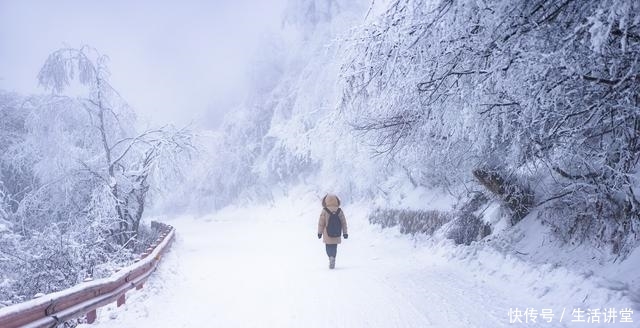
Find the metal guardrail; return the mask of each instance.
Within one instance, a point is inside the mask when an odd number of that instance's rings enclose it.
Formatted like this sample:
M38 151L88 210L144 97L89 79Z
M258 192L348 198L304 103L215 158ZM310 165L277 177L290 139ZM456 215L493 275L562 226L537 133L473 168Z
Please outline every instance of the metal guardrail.
M86 315L86 322L91 323L95 322L97 309L115 301L118 307L125 303L125 293L132 288L141 289L144 283L157 266L162 256L168 249L175 235L175 230L172 226L157 222L152 222L152 227L162 231L156 243L140 256L139 260L135 263L114 273L111 277L84 282L68 289L46 295L21 303L13 305L0 309L0 327L4 328L33 327L54 327L66 321Z

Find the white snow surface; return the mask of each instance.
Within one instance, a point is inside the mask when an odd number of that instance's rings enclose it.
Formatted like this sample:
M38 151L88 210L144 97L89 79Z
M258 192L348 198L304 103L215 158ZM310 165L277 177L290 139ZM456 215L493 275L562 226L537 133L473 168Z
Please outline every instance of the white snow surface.
M339 245L336 270L329 270L324 245L316 237L317 218L321 210L318 198L308 192L283 197L271 203L250 208L228 208L208 216L164 219L177 228L176 240L158 268L141 291L129 291L126 304L118 309L112 304L99 310L97 323L80 327L380 327L638 327L640 319L635 309L632 323L573 323L571 313L576 308L637 308L628 291L603 285L599 276L585 275L557 265L534 265L481 244L458 248L445 241L438 242L425 238L412 238L398 233L396 229L382 230L366 221L369 204L343 204L349 225L349 238ZM538 316L536 323L510 323L508 310L529 308L553 310L554 318L550 324ZM566 312L562 323L558 322L564 308Z

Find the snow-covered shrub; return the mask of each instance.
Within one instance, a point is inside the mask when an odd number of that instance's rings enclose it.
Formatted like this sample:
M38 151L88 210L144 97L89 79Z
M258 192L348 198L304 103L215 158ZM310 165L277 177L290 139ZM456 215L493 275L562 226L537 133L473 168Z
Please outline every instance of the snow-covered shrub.
M474 241L478 241L491 234L491 227L480 218L473 214L464 213L454 219L447 231L447 238L452 239L457 244L469 245Z
M15 233L0 233L0 244L2 251L0 258L0 266L4 273L5 282L0 289L0 301L13 303L20 302L30 299L37 293L48 293L60 290L78 284L88 277L102 278L112 274L114 268L128 264L133 257L128 249L119 247L114 243L108 240L102 229L90 229L91 223L78 221L60 222L48 226L47 230L41 231L29 230L28 236Z
M0 212L4 212L4 218L8 217L11 212L15 211L18 204L21 200L30 190L30 183L34 178L31 167L33 164L33 159L21 155L20 150L23 146L26 135L26 129L25 124L27 117L28 111L21 109L21 105L26 99L16 94L8 93L0 90Z
M399 224L398 214L401 210L395 210L384 208L377 208L371 212L368 217L368 221L372 224L376 224L381 226L383 228L388 228L396 226Z
M452 239L457 244L469 245L474 241L480 240L492 233L492 229L491 225L482 219L482 209L484 209L491 199L481 192L476 192L470 194L461 204L460 208L453 214L454 218L445 228L447 238Z
M445 224L451 220L451 214L446 212L433 210L416 210L400 209L378 208L370 213L368 220L370 223L379 225L384 228L399 226L401 233L414 235L419 234L431 235Z
M153 228L153 224L148 225L140 225L138 233L136 240L135 245L132 251L135 254L141 254L145 252L152 244L154 244L160 235L160 231Z

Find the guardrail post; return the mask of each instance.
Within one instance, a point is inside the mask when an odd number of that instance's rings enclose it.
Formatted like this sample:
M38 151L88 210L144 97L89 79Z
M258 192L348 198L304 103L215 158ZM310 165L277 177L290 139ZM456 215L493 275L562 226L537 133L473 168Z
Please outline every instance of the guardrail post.
M93 309L95 310L92 310L86 314L86 322L90 324L94 323L97 318L97 310Z
M117 300L117 307L119 307L125 304L126 300L125 295L127 294L123 293Z

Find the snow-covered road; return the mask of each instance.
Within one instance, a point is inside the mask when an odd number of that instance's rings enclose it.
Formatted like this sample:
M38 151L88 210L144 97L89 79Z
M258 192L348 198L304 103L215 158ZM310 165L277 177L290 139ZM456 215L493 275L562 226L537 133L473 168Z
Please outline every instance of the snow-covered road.
M569 324L543 321L540 317L535 324L509 324L508 309L532 307L540 309L547 305L528 293L517 278L503 275L486 276L466 267L463 260L448 261L443 256L431 253L428 247L416 247L409 237L395 235L368 225L362 216L349 217L350 212L359 213L359 209L346 207L345 212L350 220L350 237L338 249L337 269L329 271L323 244L315 237L316 221L320 208L297 209L293 206L287 210L283 206L221 212L213 216L195 219L183 218L170 221L178 230L177 239L158 270L141 291L129 292L127 304L119 310L111 306L99 310L98 324L86 327L468 327L579 327Z

